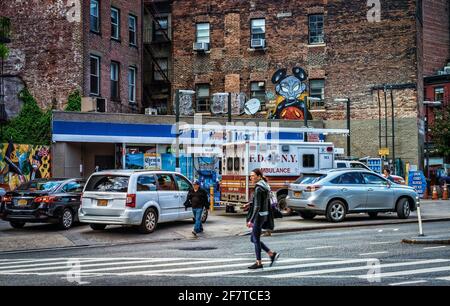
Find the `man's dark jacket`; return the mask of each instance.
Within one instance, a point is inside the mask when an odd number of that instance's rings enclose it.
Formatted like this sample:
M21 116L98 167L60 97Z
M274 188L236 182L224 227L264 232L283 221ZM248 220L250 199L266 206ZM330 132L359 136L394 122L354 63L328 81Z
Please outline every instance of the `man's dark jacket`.
M185 207L200 208L204 208L208 209L210 205L209 203L208 196L207 192L203 189L199 188L197 192L196 192L192 189L189 190L186 201L184 204ZM199 201L193 201L194 196L195 197L199 197Z

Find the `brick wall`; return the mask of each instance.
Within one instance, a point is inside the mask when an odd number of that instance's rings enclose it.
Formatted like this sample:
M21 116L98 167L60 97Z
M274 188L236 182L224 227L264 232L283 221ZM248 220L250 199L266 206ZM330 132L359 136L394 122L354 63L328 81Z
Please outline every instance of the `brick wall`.
M0 11L2 15L10 18L12 23L12 42L9 46L11 50L11 56L6 65L5 73L14 76L16 80L22 80L36 99L40 106L46 108L55 103L58 109L62 109L67 101L68 95L76 89L81 89L82 78L81 74L82 60L81 25L79 17L81 13L79 5L71 6L74 1L60 0L53 1L41 0L31 1L0 1ZM8 94L15 95L16 93L9 89ZM21 89L22 85L13 88Z
M424 76L436 75L437 70L441 70L450 58L450 5L448 0L425 0L423 3L424 53Z

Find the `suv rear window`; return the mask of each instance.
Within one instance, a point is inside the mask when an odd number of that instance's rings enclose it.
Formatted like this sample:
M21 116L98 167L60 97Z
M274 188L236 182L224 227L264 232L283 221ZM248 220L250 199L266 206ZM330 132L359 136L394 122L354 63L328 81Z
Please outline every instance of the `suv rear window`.
M301 176L293 183L298 184L313 184L321 180L327 176L326 174L305 174Z
M86 185L85 191L112 192L127 192L128 188L129 176L105 175L95 175L90 178Z

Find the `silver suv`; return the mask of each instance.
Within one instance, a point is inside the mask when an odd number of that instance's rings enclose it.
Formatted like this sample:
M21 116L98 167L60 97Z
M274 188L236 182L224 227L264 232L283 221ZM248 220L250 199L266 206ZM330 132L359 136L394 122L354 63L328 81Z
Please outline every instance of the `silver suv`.
M330 171L304 174L289 186L288 196L286 200L288 207L299 213L302 218L307 219L311 219L318 215L325 215L328 221L333 222L339 222L344 220L347 214L352 213L368 213L370 217L375 218L379 212L396 212L399 218L404 219L408 218L411 211L415 210L419 201L419 197L413 188L408 186L396 184L373 172L361 169L335 169Z
M158 223L187 219L193 217L191 208L185 209L184 204L189 190L192 186L191 182L181 174L173 172L156 171L113 170L93 173L88 180L83 191L79 213L79 222L89 223L92 229L97 230L105 229L107 225L134 225L143 233L150 233L154 231ZM201 220L205 223L207 216L207 210L205 210Z

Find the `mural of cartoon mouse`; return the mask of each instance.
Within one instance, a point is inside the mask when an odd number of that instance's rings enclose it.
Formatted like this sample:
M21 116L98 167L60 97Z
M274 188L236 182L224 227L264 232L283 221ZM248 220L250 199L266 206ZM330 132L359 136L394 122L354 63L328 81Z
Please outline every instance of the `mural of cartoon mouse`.
M307 86L304 82L307 78L307 74L301 67L295 67L291 70L293 75L287 75L287 72L285 68L277 70L272 77L272 83L276 85L275 89L278 96L277 99L277 105L270 118L275 119L300 120L304 119L304 101L300 99L301 95L307 90ZM307 110L307 116L308 120L312 120L312 114Z

